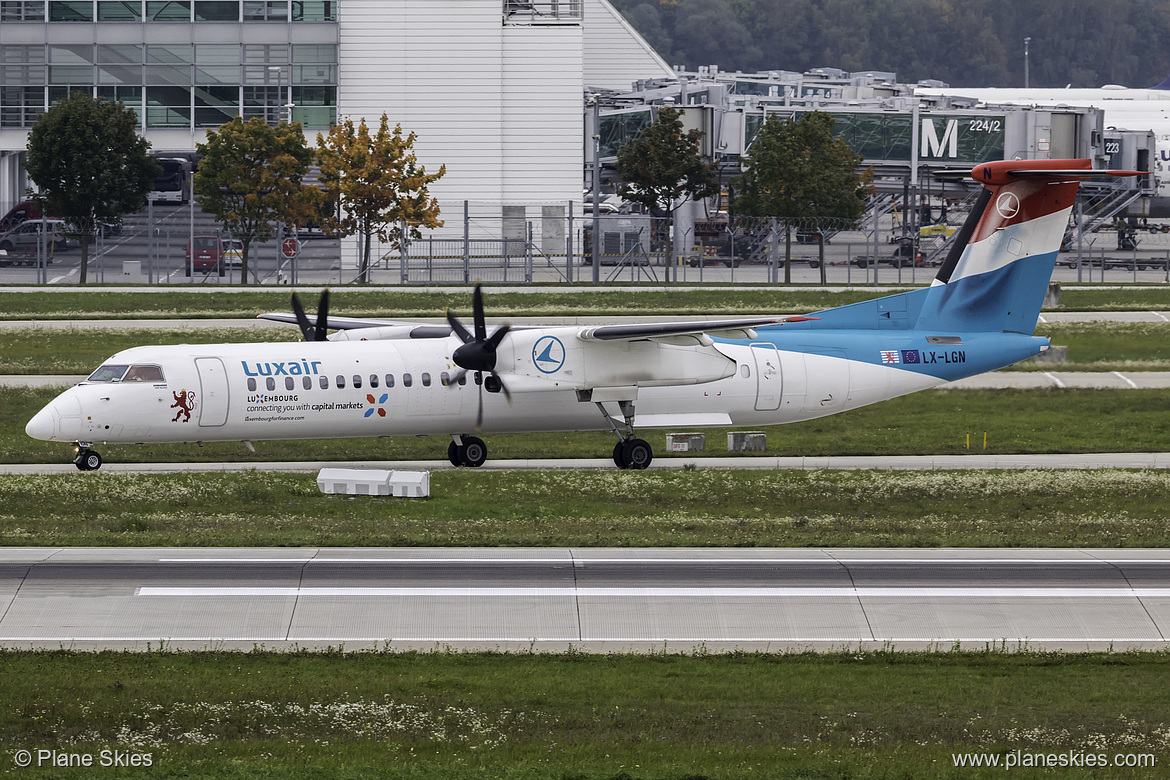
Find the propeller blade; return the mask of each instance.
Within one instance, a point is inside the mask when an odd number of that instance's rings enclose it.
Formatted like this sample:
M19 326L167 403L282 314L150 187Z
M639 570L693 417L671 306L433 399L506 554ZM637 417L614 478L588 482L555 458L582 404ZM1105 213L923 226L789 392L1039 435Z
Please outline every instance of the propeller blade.
M485 317L481 284L477 283L473 293L473 320L475 337L476 341L482 342L487 339Z
M498 347L502 340L510 331L510 325L505 323L498 328L487 341L493 351Z
M457 387L463 379L466 374L468 373L466 369L461 369L451 377L447 385L448 388Z
M499 374L492 373L499 385L500 389L506 398L507 401L510 407L513 401L512 396L506 385L503 381Z
M296 320L305 340L310 341L315 340L313 328L305 313L297 295L294 290L291 296L291 303Z
M325 287L319 299L316 323L315 340L320 341L327 340L329 301L329 289Z
M446 313L447 320L452 329L464 344L474 340L472 335L449 308Z
M477 433L481 432L482 428L484 408L483 395L484 391L482 383L480 382L478 394L478 408L475 429Z

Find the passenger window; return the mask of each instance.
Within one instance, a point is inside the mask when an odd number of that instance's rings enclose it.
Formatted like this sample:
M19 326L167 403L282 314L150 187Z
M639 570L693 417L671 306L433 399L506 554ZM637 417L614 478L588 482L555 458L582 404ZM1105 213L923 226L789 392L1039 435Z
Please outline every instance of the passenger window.
M294 381L292 377L286 377L285 384L286 390L291 391L293 390L295 386Z
M377 388L379 385L379 380L377 375L371 374L369 378L369 384L371 388Z
M255 378L249 377L247 380L247 386L249 391L252 392L256 391L257 387Z
M321 375L319 378L319 385L322 390L327 390L329 387L329 382L327 376Z
M153 365L133 365L127 372L123 378L124 382L134 381L141 382L161 382L165 381L160 367Z
M344 389L346 385L345 384L345 377L342 375L337 375L335 384L338 389Z
M408 388L412 386L412 375L409 373L404 373L402 377L403 386Z
M360 375L353 375L353 387L356 389L361 388L362 384L362 379Z
M443 371L440 376L440 380L441 386L446 387L450 384L450 376L447 371Z
M459 378L459 386L466 386L467 382L467 375L465 371Z
M428 372L424 372L421 376L422 384L425 387L429 387L431 384L431 376Z
M302 385L304 390L312 390L312 380L310 376L306 375L302 377Z
M395 383L394 374L386 374L385 377L385 385L388 389L394 387Z
M269 376L266 380L266 386L269 391L275 390L275 379Z

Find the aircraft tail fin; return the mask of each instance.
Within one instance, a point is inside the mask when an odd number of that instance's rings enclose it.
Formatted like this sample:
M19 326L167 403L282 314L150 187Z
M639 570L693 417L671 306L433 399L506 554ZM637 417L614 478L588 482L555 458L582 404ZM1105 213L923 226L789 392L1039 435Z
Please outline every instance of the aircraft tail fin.
M1033 332L1081 180L1141 174L1140 172L1091 169L1090 159L1073 160L1010 160L981 164L970 171L970 177L985 187L923 300L915 327L937 330Z

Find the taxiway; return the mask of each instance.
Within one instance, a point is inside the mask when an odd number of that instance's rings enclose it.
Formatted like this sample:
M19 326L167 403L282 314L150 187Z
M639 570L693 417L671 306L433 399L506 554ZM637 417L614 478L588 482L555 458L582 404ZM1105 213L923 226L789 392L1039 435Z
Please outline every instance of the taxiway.
M1170 630L1170 550L596 549L352 549L330 548L213 549L8 548L0 551L0 645L9 647L128 648L292 648L526 650L613 652L839 649L852 647L1089 649L1165 648Z

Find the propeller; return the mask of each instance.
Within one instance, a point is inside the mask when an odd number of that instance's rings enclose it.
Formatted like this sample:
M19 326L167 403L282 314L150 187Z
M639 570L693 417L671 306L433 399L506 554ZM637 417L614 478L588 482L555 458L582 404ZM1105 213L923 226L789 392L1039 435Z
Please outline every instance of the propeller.
M299 327L306 341L324 341L327 337L329 301L329 291L326 287L319 298L316 321L315 325L311 323L304 310L294 290L291 296L291 304Z
M483 391L485 387L490 392L503 392L509 404L513 403L511 393L495 370L498 347L510 330L510 325L502 324L488 337L486 326L481 285L477 283L473 293L473 332L469 331L449 308L446 313L446 318L453 331L464 343L452 353L452 360L461 370L450 380L448 387L457 386L468 372L474 372L476 384L480 386L479 403L476 426L477 431L481 428L483 419ZM490 374L485 379L484 373Z

